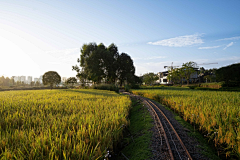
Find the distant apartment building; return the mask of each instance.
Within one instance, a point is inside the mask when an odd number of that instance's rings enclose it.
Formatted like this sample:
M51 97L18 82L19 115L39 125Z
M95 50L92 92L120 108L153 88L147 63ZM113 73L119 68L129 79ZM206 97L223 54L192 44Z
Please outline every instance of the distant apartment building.
M24 82L25 84L26 80L26 76L21 76L21 82Z
M34 82L37 83L35 82L39 82L39 78L34 78Z
M12 77L15 83L16 82L18 81L18 76L12 76Z
M28 76L27 83L30 84L31 84L32 80L32 76Z
M21 82L21 76L18 76L18 77L17 81Z
M43 82L43 76L42 74L39 78L39 81L41 85Z

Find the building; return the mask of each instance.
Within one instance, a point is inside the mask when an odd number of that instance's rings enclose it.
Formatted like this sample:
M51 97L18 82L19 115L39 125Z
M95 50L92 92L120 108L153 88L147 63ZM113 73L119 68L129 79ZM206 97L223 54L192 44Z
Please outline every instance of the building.
M171 84L173 83L169 80L168 79L169 72L167 71L163 71L165 72L158 72L159 80L158 82L157 80L157 83L164 84ZM195 72L190 75L190 82L195 82L199 81L199 75L198 77L199 72L198 68L194 68ZM187 80L183 78L183 82L186 82Z
M16 82L18 81L18 76L12 76L12 77L15 83Z
M19 81L26 83L26 76L21 76L20 78L21 80Z
M30 84L31 84L32 80L32 76L28 76L27 83Z
M39 82L39 78L34 78L34 82L37 83L35 82Z
M39 78L39 81L41 85L43 82L43 76L42 74Z
M157 81L161 84L169 84L169 82L167 78L168 74L169 74L168 71L163 71L165 72L158 72L159 80Z

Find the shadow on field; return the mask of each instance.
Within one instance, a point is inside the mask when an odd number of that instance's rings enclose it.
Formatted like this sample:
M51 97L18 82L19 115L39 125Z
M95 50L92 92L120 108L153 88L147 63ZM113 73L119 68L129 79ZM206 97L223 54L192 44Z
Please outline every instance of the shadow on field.
M192 90L188 88L178 87L144 87L138 90L145 89L143 90L152 89L155 90L153 89L167 90Z
M110 96L114 97L119 96L119 95L112 91L100 90L96 90L84 89L76 90L78 89L74 89L72 90L62 90L64 91L71 92L75 92L85 94L97 95L108 96L108 97Z

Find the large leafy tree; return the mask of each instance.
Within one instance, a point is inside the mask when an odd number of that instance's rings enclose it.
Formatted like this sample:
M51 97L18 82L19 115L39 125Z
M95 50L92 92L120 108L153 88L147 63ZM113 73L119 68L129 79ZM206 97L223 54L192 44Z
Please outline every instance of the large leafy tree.
M196 65L196 63L191 61L190 62L184 63L183 63L182 67L184 74L185 79L187 80L187 84L189 84L189 79L190 81L191 74L195 72L194 68Z
M84 83L85 79L94 81L92 82L100 83L103 79L108 83L115 83L118 78L122 85L122 81L127 80L128 82L132 81L131 82L135 80L134 73L135 73L135 69L133 65L133 62L130 56L125 53L119 54L117 46L113 43L107 47L105 47L102 43L98 45L95 43L90 43L88 44L84 44L80 50L81 54L80 55L80 59L77 59L81 66L77 66L77 65L72 67L73 70L77 71L77 76L80 80L80 81Z
M216 77L218 81L223 81L225 82L227 86L239 86L240 82L240 63L235 63L237 64L233 64L225 67L222 67L217 70L216 71Z
M48 85L49 84L52 90L54 84L56 85L60 83L61 82L61 78L59 74L57 72L53 71L50 71L46 72L43 76L43 83L44 85Z
M100 83L102 79L106 76L106 54L107 50L106 48L102 43L97 46L97 44L95 43L91 43L87 44L84 44L81 49L80 52L81 52L80 59L78 59L78 61L80 64L81 69L80 70L79 66L73 66L73 70L76 70L77 72L77 77L78 77L83 80L84 79L92 80L94 82Z
M143 82L145 82L145 84L152 85L155 81L159 79L158 75L153 73L147 73L143 75Z
M181 69L177 68L176 69L172 69L168 71L169 73L168 77L167 77L169 81L173 83L174 84L176 82L181 81Z
M108 51L107 53L106 60L107 64L106 62L107 77L107 81L110 83L115 83L115 82L117 79L117 73L116 75L118 68L118 61L117 61L119 57L119 54L118 49L116 45L112 43L112 44L108 46L107 51Z
M72 84L72 88L74 84L77 83L77 79L75 77L71 77L67 79L66 83L68 84Z
M125 79L128 82L132 81L134 79L135 69L134 64L133 66L133 61L129 55L125 53L123 53L119 56L118 61L118 66L117 75L120 82L120 85L122 85Z

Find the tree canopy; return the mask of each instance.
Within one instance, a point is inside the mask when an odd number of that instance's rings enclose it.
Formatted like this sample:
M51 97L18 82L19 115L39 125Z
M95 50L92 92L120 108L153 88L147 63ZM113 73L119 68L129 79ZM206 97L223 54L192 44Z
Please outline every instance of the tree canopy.
M66 83L68 84L72 84L72 87L76 82L77 84L77 79L75 77L71 77L67 79Z
M143 75L143 81L145 84L152 85L155 81L159 79L158 75L153 73L147 73Z
M187 84L189 84L189 79L190 81L191 74L195 72L194 68L196 65L196 63L191 61L190 62L184 63L183 63L182 67L184 74L185 79L187 80Z
M239 86L240 82L240 63L236 63L238 64L234 64L224 67L222 67L217 70L216 71L216 76L218 81L224 81L227 87L228 86Z
M61 82L61 78L59 74L57 72L53 71L50 71L46 72L43 76L43 83L44 85L48 85L49 84L52 90L54 84L56 84L56 85L60 83Z
M170 68L172 69L168 70L169 73L168 78L172 83L181 81L182 84L183 82L183 78L187 80L187 83L188 85L192 74L195 72L196 72L194 68L196 65L196 63L191 61L190 62L184 63L183 64L181 68L174 68L176 69Z
M76 77L77 76L83 84L85 80L91 80L96 83L106 82L107 83L115 83L118 79L120 82L121 85L125 79L129 82L135 80L134 73L135 75L135 67L133 66L133 62L130 56L125 53L119 54L118 49L116 45L112 43L107 48L104 44L100 43L98 46L96 43L88 43L90 44L85 44L81 47L80 52L80 58L76 61L81 64L72 67L72 69L76 71L77 73Z

